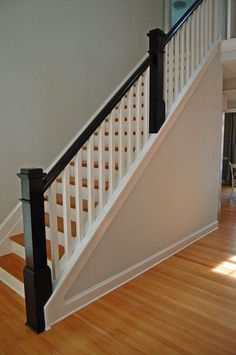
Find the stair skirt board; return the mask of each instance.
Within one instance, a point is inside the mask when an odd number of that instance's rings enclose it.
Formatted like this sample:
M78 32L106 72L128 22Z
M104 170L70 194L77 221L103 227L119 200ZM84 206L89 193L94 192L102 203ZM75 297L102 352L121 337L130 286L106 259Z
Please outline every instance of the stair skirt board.
M147 271L188 246L212 232L218 228L218 221L214 221L214 222L177 242L142 261L104 281L70 299L65 299L63 304L54 305L56 309L60 309L60 314L51 321L51 316L45 311L46 330L50 330L51 326L75 312L83 308L119 287Z
M0 268L0 280L10 288L20 295L21 297L25 298L24 288L24 284L16 278L2 268Z

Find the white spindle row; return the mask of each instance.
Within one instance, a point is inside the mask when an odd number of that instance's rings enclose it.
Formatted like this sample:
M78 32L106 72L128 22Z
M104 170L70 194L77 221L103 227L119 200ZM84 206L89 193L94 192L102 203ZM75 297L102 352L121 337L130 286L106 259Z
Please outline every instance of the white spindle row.
M85 145L76 155L50 187L46 193L45 210L49 217L46 221L48 238L51 242L51 254L53 279L57 280L63 270L63 266L71 256L77 244L83 240L96 219L99 218L100 212L109 200L147 141L149 137L149 67L139 78L89 139ZM60 259L60 249L65 251Z
M170 112L171 106L181 93L184 87L194 72L199 66L205 57L217 38L217 23L213 23L213 19L217 18L215 15L214 0L204 0L182 27L169 42L166 46L165 50L164 67L164 98L166 105L167 114Z

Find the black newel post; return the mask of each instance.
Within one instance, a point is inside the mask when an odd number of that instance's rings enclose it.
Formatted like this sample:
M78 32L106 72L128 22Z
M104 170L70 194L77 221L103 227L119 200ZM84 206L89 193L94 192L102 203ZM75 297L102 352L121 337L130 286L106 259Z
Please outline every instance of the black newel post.
M44 174L42 169L22 169L18 175L21 180L22 199L24 232L26 259L26 265L24 269L24 282L25 292L26 314L27 320L26 324L33 330L38 333L42 332L45 328L44 312L43 307L52 293L51 271L47 265L46 242L44 215L43 177L47 174Z
M164 58L164 43L165 35L163 31L159 29L155 29L148 32L149 42L149 52L152 56L152 62L150 66L150 118L149 129L150 133L157 133L161 127L165 120L165 103L163 99L163 80Z

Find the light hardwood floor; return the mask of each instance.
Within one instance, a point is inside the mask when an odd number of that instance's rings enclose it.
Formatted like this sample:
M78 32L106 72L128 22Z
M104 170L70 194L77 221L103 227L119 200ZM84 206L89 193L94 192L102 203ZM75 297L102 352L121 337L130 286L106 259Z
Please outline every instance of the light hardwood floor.
M230 190L223 190L220 220L220 228L199 241L146 273L54 326L52 330L36 335L23 325L25 318L23 300L6 286L0 283L0 354L7 354L11 355L20 354L61 354L65 355L76 354L120 354L124 355L141 354L180 354L217 355L236 354L236 192L234 199L230 200Z

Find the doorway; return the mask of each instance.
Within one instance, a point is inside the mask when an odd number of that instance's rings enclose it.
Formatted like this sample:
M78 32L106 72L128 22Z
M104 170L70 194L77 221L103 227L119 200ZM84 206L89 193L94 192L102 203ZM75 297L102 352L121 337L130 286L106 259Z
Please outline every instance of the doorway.
M229 164L230 162L234 164L236 163L236 112L232 112L234 113L225 113L224 124L224 133L223 138L224 136L223 149L222 171L222 185L231 185L231 173Z

